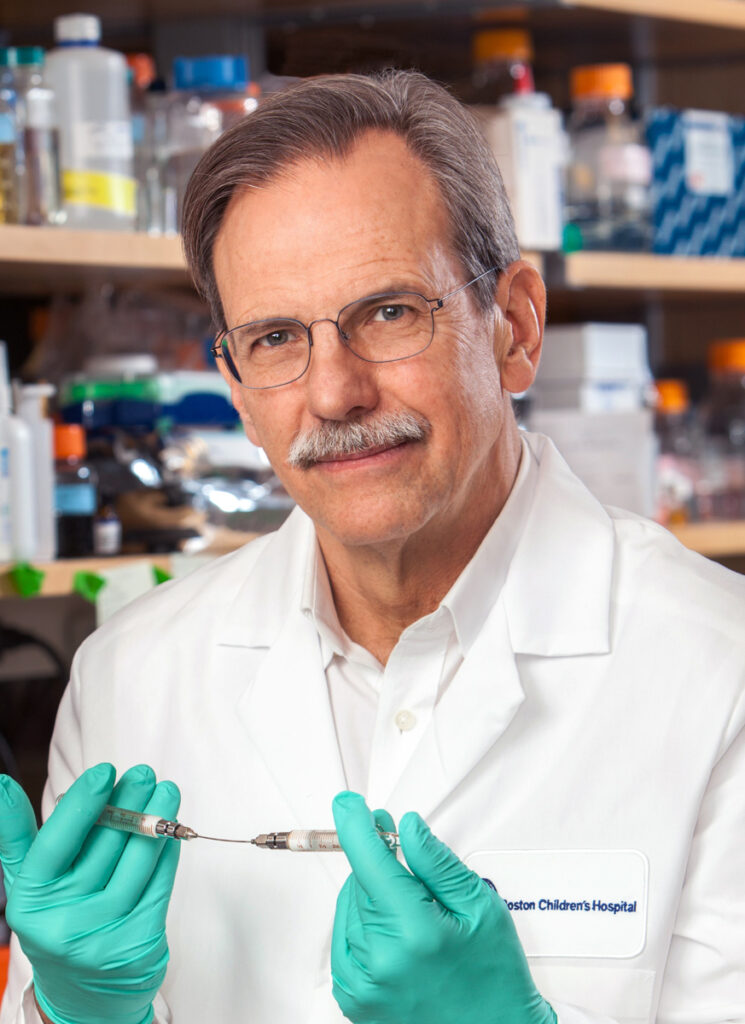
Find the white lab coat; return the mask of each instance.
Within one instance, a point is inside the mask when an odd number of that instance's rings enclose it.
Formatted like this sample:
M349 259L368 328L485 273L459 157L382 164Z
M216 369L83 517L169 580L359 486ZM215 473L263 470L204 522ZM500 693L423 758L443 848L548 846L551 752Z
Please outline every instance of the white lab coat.
M415 808L462 858L478 851L641 851L649 866L643 949L635 955L531 957L536 983L565 1024L608 1021L708 1024L745 1021L745 580L684 550L663 529L630 514L600 507L543 437L527 435L539 468L535 497L499 599L462 667L435 709L431 724L386 803L394 817ZM145 761L182 788L181 820L208 835L244 837L294 827L332 827L330 800L345 784L315 630L298 608L308 544L315 543L311 522L297 510L282 529L136 602L84 642L54 732L45 810L85 767L105 759L120 769ZM343 855L300 855L196 841L184 846L168 920L171 960L155 1019L174 1023L337 1024L343 1019L329 992L329 940L336 895L349 869ZM20 1007L28 970L16 949L1 1024L34 1019Z

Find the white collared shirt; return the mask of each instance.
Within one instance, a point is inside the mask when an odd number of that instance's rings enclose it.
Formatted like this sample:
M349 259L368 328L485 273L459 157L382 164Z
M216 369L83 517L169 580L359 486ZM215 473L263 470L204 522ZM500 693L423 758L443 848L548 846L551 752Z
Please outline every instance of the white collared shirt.
M302 610L313 622L318 633L340 751L348 788L365 795L370 806L382 808L425 731L436 705L455 676L499 595L530 506L537 476L537 464L524 438L519 471L507 501L474 555L436 610L406 627L383 667L372 654L349 638L339 623L323 558L317 545L310 552L303 589Z

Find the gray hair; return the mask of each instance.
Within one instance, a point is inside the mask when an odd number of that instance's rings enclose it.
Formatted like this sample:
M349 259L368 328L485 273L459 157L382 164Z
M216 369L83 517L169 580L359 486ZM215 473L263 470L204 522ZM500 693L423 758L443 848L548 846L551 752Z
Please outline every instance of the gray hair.
M221 330L227 327L213 269L213 248L227 207L236 190L265 185L294 163L317 156L342 157L349 153L360 136L371 129L396 132L425 165L438 183L451 225L453 249L468 280L494 267L500 272L520 257L513 221L498 166L473 116L445 89L416 71L391 70L370 75L331 75L310 79L268 97L257 109L223 134L201 159L189 181L184 200L182 222L185 255L197 289L209 303L215 324ZM494 305L494 278L490 275L473 285L477 304L485 313Z

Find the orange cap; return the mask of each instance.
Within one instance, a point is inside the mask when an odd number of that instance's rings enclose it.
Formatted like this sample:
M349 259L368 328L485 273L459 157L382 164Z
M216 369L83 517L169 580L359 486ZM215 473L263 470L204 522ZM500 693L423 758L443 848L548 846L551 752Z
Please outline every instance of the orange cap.
M655 381L657 396L656 407L658 411L665 413L684 413L689 407L689 396L687 384L682 380L672 379L662 379Z
M727 339L712 342L708 347L707 353L709 368L714 371L733 372L740 372L745 373L745 339Z
M54 453L56 459L79 458L84 458L87 450L85 429L80 424L54 424Z
M604 64L600 65L590 65L573 68L571 72L570 87L572 100L592 98L616 98L624 100L630 99L633 94L633 86L631 68L626 64Z
M135 82L138 87L143 90L148 88L156 78L156 67L153 59L148 53L135 53L126 55L126 60L128 67L132 70Z
M472 41L472 57L475 63L486 63L493 60L515 60L529 63L533 61L534 53L530 33L522 29L488 29L476 31Z

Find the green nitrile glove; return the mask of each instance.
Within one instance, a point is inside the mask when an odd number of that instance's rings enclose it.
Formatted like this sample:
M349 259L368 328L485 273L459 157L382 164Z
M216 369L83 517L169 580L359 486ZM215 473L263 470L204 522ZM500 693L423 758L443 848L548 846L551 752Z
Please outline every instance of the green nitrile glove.
M87 770L71 786L37 834L31 806L21 787L7 776L0 776L0 851L8 899L6 916L33 968L36 997L43 1012L57 1024L145 1024L152 1019L152 1001L164 977L168 956L164 924L178 860L179 842L129 834L93 825L107 803L172 819L177 814L180 798L177 787L169 781L156 784L153 770L143 764L127 771L114 788L114 766L102 764Z
M337 795L333 805L337 833L353 870L338 897L331 952L332 991L344 1015L358 1024L556 1024L556 1014L537 991L511 917L504 901L432 834L418 814L406 813L399 824L400 844L410 870L402 865L376 832L375 821L361 796L347 792Z

